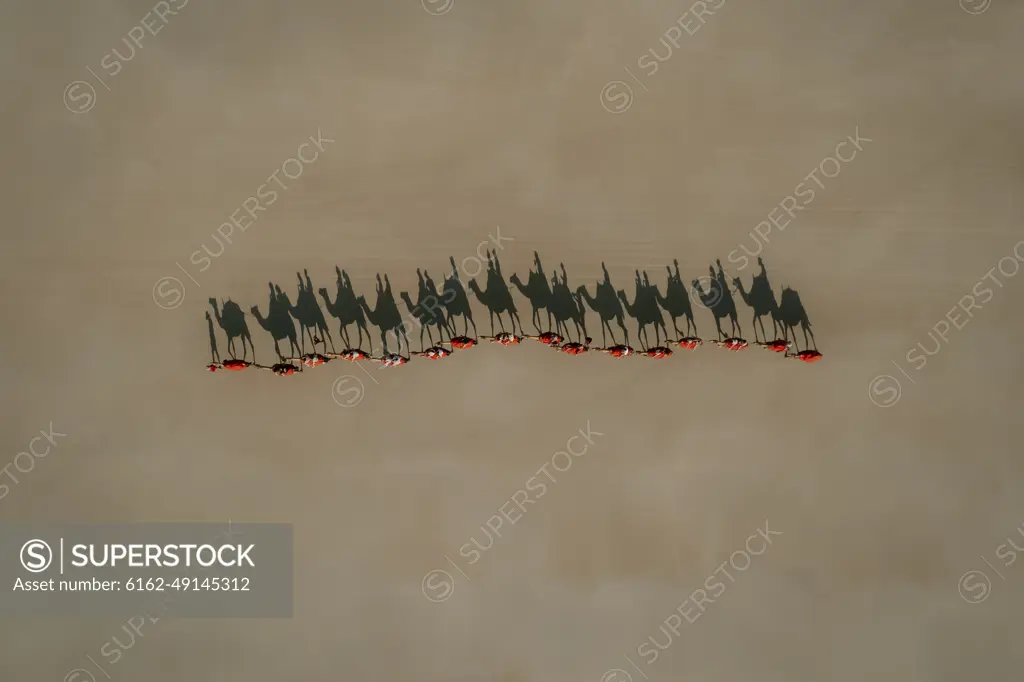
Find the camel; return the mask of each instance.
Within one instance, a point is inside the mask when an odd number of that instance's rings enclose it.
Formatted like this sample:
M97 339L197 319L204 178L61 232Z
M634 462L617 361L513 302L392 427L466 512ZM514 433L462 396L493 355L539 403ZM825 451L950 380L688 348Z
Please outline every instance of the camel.
M251 313L262 328L271 334L274 340L275 350L279 358L283 361L284 356L279 347L279 342L284 339L288 339L290 344L290 352L298 356L301 352L297 342L297 337L293 321L286 311L279 308L277 303L272 299L269 308L268 317L264 318L260 312L258 306L251 306Z
M374 309L369 308L364 296L359 296L357 300L370 322L380 330L384 353L388 356L387 336L388 332L394 332L397 340L399 354L401 351L402 341L404 337L407 351L410 349L404 323L396 305L388 281L386 288L381 285L381 279L378 273L377 301Z
M228 350L232 358L236 357L234 346L234 338L241 338L243 350L243 360L247 357L246 344L247 341L253 353L253 361L255 361L255 351L249 330L245 321L245 316L238 304L229 299L223 302L219 310L216 299L211 297L209 301L214 311L214 315L219 326L224 330L228 340Z
M289 363L282 362L269 366L254 364L253 367L260 370L269 371L279 376L290 376L302 371L302 365L296 365Z
M233 359L229 359L222 362L217 362L211 363L206 366L206 369L211 372L224 371L240 371L256 366L254 362L249 362L245 360Z
M668 277L665 296L661 295L657 288L655 291L658 303L671 317L677 338L684 336L678 328L677 319L685 316L687 324L686 337L691 337L690 330L693 330L692 337L697 337L697 328L695 323L690 299L679 273L678 260L674 260L675 274L670 267L666 266Z
M411 355L416 355L425 357L431 360L436 360L443 359L452 355L454 351L441 346L433 346L431 347L419 352L412 352Z
M789 340L789 334L792 330L794 345L796 341L796 329L798 325L803 332L805 339L805 348L809 345L816 351L816 344L809 319L796 291L788 287L784 287L781 294L778 312L778 317L785 331L785 340ZM808 334L811 340L808 341Z
M439 336L439 342L444 342L444 332L449 330L449 336L452 336L440 306L439 301L423 291L418 302L413 304L410 295L404 291L399 294L411 313L417 321L420 327L421 352L425 347L423 341L424 331L428 336L431 347L435 346L430 326L436 326Z
M627 344L621 345L614 345L610 347L594 348L592 350L610 355L617 358L628 357L637 353L634 349Z
M698 296L704 306L711 310L715 317L715 321L720 340L725 336L720 323L721 318L729 316L731 323L733 336L738 337L741 332L738 322L736 310L731 298L726 299L719 289L721 285L714 277L711 282L712 289L707 292L703 289L699 279L692 280L693 290Z
M568 342L561 345L562 346L555 347L557 351L566 353L570 355L578 355L587 352L590 348L592 341L591 337L585 337L582 343L578 342Z
M445 275L443 288L442 303L446 312L446 321L451 329L455 331L454 316L462 316L464 320L464 336L468 337L468 326L472 324L474 331L474 337L479 334L472 316L472 311L469 300L460 280L454 258L450 256L450 262L452 266L451 276Z
M564 337L553 331L545 332L538 335L526 335L525 338L533 339L545 345L552 346L558 346L564 341Z

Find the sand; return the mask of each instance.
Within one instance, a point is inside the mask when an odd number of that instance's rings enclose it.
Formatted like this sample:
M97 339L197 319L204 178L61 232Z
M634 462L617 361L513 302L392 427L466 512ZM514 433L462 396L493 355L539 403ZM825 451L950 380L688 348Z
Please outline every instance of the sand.
M678 680L956 680L1007 677L1020 669L1024 567L997 556L1024 520L1019 438L1022 277L1012 251L1022 238L1020 134L1023 5L1011 2L720 2L697 20L687 3L538 2L227 4L176 0L162 25L144 1L69 7L48 1L4 7L4 190L2 334L5 465L48 425L68 435L0 500L1 520L286 522L295 528L293 620L160 620L113 664L99 652L122 628L125 618L7 619L0 638L3 678L29 680L132 680L379 680L536 682ZM665 290L665 266L677 258L685 281L704 275L715 258L748 286L757 264L741 269L740 254L761 252L774 286L798 290L824 360L809 366L752 349L735 354L709 346L662 361L560 356L538 345L475 348L445 360L368 373L340 361L296 377L206 372L208 297L265 307L268 280L295 296L296 270L333 292L336 265L372 303L378 272L415 298L417 267L440 281L450 256L476 274L475 251L501 230L501 270L526 276L536 250L550 273L564 263L570 286L595 286L604 260L614 283L632 298L635 268ZM487 524L546 465L553 479L477 558L463 547L488 546ZM567 470L559 451L589 423L593 440ZM273 361L272 338L248 318L259 360ZM278 192L250 224L243 203L261 189ZM769 223L789 196L802 204L782 229ZM221 247L212 235L234 214L243 223ZM128 61L130 41L146 15L152 27ZM714 336L713 315L696 310L701 336ZM749 339L751 311L739 301L739 321ZM487 333L487 310L475 302L475 323ZM515 293L527 330L531 308Z

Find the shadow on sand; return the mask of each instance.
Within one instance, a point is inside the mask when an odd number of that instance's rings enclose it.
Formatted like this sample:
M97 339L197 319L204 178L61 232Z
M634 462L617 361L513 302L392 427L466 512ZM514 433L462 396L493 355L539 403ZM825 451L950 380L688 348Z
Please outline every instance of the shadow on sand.
M495 334L493 323L496 315L502 332L506 331L501 316L506 313L509 315L512 334L516 334L516 323L519 323L519 333L524 334L515 304L510 291L503 277L497 255L487 249L487 276L486 289L482 291L475 279L470 280L468 286L480 302L488 309L490 315L491 337Z
M208 323L209 340L211 352L211 363L220 363L221 361L220 355L218 350L215 330L212 318L209 311L205 311L205 317Z
M780 338L780 326L779 307L774 293L770 284L765 266L761 258L758 258L758 262L761 267L761 271L753 276L749 290L745 289L740 278L736 277L732 280L737 292L753 313L752 322L755 340L766 342ZM771 338L767 336L763 321L763 316L769 316L773 326L773 334ZM758 336L759 327L761 332L760 340ZM781 331L785 331L784 325Z
M657 287L651 284L647 273L635 270L635 291L633 301L629 301L624 290L618 290L617 294L623 305L627 314L637 322L638 328L637 337L644 349L650 348L648 333L646 329L648 325L653 326L656 336L655 346L661 346L661 333L664 332L666 342L669 338L661 309L658 302L660 297Z
M708 289L704 289L699 279L694 279L692 283L694 293L698 298L703 306L711 311L714 316L719 341L727 337L722 328L721 323L722 318L729 318L731 325L729 338L741 338L742 332L738 319L737 311L720 262L718 260L719 269L717 274L713 266L709 266Z
M434 282L428 273L417 268L418 285L417 300L415 304L408 293L403 291L400 295L404 302L411 316L415 319L420 331L420 339L421 351L425 350L424 341L424 331L427 335L431 347L435 346L433 332L437 331L438 343L444 342L446 332L449 340L454 336L448 322L446 313L442 305L441 297L437 290Z
M516 273L512 274L509 280L519 291L521 295L528 299L532 308L532 322L538 334L551 330L552 324L552 314L551 310L552 292L548 279L543 269L538 253L534 251L534 263L537 270L529 270L528 280L525 285ZM541 329L541 311L545 311L547 316L547 325L546 329Z
M320 288L319 292L329 314L339 321L339 336L349 349L357 349L362 347L363 333L366 332L367 340L371 338L362 306L359 302L359 298L355 293L350 279L347 273L336 266L337 275L335 300L331 302L327 288ZM354 322L358 336L357 345L352 344L347 329Z
M464 335L468 336L469 325L473 326L473 337L478 336L477 328L473 319L470 301L461 281L454 257L450 256L450 261L452 268L450 274L445 274L442 295L442 304L445 310L447 325L455 332L456 328L454 317L462 317L464 324Z
M618 343L610 323L614 320L623 333L625 345L629 345L629 334L624 322L624 312L622 304L610 279L606 264L602 262L603 279L596 283L595 296L591 297L585 285L578 286L577 294L586 305L599 316L602 336L602 346L608 347L605 329L611 337L613 346Z
M585 285L570 289L564 262L550 277L545 271L537 251L525 284L515 272L509 280L531 304L533 325L539 334L553 331L565 338L587 339L586 308L599 315L603 346L619 344L612 322L622 331L624 344L629 344L630 334L623 320L626 314L637 322L639 343L644 350L651 348L648 327L653 325L656 348L666 343L697 336L693 302L712 311L719 339L742 337L734 293L752 310L755 342L790 341L797 347L797 330L802 331L805 348L817 350L811 324L796 290L784 286L777 301L764 262L759 258L760 271L753 276L748 290L739 277L727 278L720 260L701 278L692 280L691 291L687 290L676 259L666 268L667 278L664 295L645 272L636 269L632 302L623 290L614 288L605 262L601 263L603 278L597 281L593 297ZM336 266L336 289L333 301L327 288L317 290L330 316L338 321L340 337L350 350L363 346L363 331L373 341L367 322L378 329L384 354L389 354L389 336L394 335L398 354L411 352L407 332L410 324L419 327L420 349L451 341L457 333L456 318L462 317L465 336L478 337L467 288L489 311L492 338L496 315L501 332L506 332L503 317L508 314L512 333L526 336L510 289L505 280L497 254L488 250L486 289L471 278L465 288L451 256L452 270L445 273L440 292L428 271L417 269L418 286L415 301L409 291L399 293L409 315L403 318L387 275L377 274L376 303L371 309L365 297L355 292L348 274ZM335 350L333 338L317 298L308 270L297 273L298 293L294 306L281 287L271 282L266 316L254 305L249 310L260 326L271 335L279 360L286 360L279 344L287 339L290 357L304 355L307 335L316 354L321 343L324 353ZM220 362L215 323L226 333L228 356L237 360L236 340L240 342L243 361L255 350L243 311L234 301L209 299L213 314L206 312L212 361ZM675 340L668 333L662 311L672 317ZM359 337L355 345L351 341L348 329L354 323ZM774 334L769 338L763 319L770 316ZM724 332L722 319L730 320L730 335ZM680 318L686 321L685 335L678 325ZM541 329L546 314L547 329Z
M263 316L257 306L251 306L251 313L261 327L271 335L274 341L275 351L282 362L286 359L280 348L280 341L287 339L289 343L290 358L301 355L294 322L289 311L290 304L280 296L280 289L271 282L269 286L269 299L267 317Z
M374 308L370 308L364 296L360 295L357 299L370 323L380 331L381 337L381 342L384 354L389 354L388 335L394 334L397 344L397 353L401 355L402 343L404 339L407 354L409 350L409 343L404 322L397 306L388 276L384 275L383 282L379 272L377 278L376 300Z
M227 347L229 355L233 359L237 358L235 347L235 339L240 339L242 346L242 360L247 358L246 342L253 353L253 361L255 361L255 351L252 340L245 318L245 314L238 305L230 299L223 301L218 309L217 299L210 297L209 302L214 312L214 316L218 325L224 330L227 338Z
M305 281L301 273L296 273L299 287L298 296L295 305L290 307L291 314L300 325L300 333L303 337L301 341L304 351L304 343L305 335L309 334L313 347L313 351L317 352L316 347L317 343L323 343L325 353L327 350L327 345L329 341L332 352L336 352L332 336L327 326L325 318L317 300L314 288L307 270L304 270Z

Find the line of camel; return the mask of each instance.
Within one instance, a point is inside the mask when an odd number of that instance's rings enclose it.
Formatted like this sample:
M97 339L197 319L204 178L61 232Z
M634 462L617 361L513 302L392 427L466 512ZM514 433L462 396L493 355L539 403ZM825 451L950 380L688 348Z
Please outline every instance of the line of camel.
M279 362L269 366L255 364L255 350L244 312L235 301L210 299L213 315L207 312L212 358L208 370L255 368L285 375L335 359L375 361L386 367L404 364L413 354L433 359L448 357L454 350L475 346L478 338L511 346L528 337L573 355L592 349L616 356L666 357L672 354L669 344L691 349L702 346L694 316L694 303L713 312L718 338L711 343L733 350L741 350L749 344L743 339L734 293L751 309L755 343L763 348L809 362L820 359L811 325L796 290L784 286L777 300L762 259L748 289L738 277L728 279L719 259L705 277L693 279L689 290L683 282L677 259L668 267L664 294L645 271L636 270L632 302L624 290L613 287L606 265L602 263L603 278L597 281L593 296L585 285L570 289L564 263L550 278L545 272L538 253L534 252L534 265L524 282L515 272L507 279L530 303L535 334L526 334L496 253L487 250L486 289L473 278L464 287L452 256L452 270L444 275L440 290L427 271L417 269L418 283L417 301L404 291L399 294L410 314L403 319L387 276L377 275L376 300L372 309L364 296L356 294L348 274L336 266L336 290L333 301L327 288L316 289L329 315L339 322L338 332L346 348L339 354L307 269L297 275L298 292L294 304L281 287L271 282L266 316L255 305L249 309L256 322L272 336ZM467 288L489 311L491 335L479 336ZM586 326L587 308L599 315L603 347L592 348ZM373 339L367 323L379 330L383 354L378 357L361 350L363 336ZM230 359L221 362L214 322L225 332ZM411 324L420 328L420 351L410 351L407 329ZM640 350L631 348L625 316L635 319ZM675 336L670 336L662 311L670 316ZM394 335L398 352L388 352L388 338ZM797 347L797 328L803 332L804 351ZM769 340L763 318L771 320L773 334ZM354 345L348 331L354 323L358 337ZM655 332L655 345L650 345L648 326ZM623 343L618 342L612 322L622 333ZM457 333L457 318L463 321L463 333ZM508 317L512 332L505 331L504 316ZM242 358L237 358L236 341L241 344ZM288 342L288 357L281 349L282 342ZM305 352L307 336L314 352ZM723 320L728 320L729 334L723 329ZM679 329L680 320L685 321L685 333ZM495 316L501 332L495 333ZM546 314L547 330L541 329ZM246 360L251 349L253 361Z

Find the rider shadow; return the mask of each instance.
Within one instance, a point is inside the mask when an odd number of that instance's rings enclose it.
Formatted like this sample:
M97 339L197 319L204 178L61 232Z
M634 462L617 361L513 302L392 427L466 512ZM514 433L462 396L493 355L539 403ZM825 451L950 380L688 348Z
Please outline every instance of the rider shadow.
M357 349L362 347L363 333L365 331L368 339L371 338L366 323L365 315L356 295L350 279L347 273L336 266L337 275L335 300L331 302L327 288L320 288L319 292L329 315L338 320L340 337L349 349L353 348ZM347 329L352 323L356 324L356 329L358 333L358 341L356 345L352 345Z
M778 318L783 327L786 341L788 341L791 331L793 344L799 349L796 332L798 326L803 333L805 344L805 349L817 350L816 344L809 319L797 291L788 287L783 287L778 308Z
M394 297L388 276L385 274L383 280L378 272L377 276L376 299L374 307L370 308L364 296L360 295L357 300L370 323L377 328L381 335L381 344L384 354L389 354L388 336L394 334L397 344L397 353L401 354L402 348L402 341L404 340L407 355L409 351L409 344L404 322Z
M513 334L516 334L516 323L519 322L519 333L524 334L513 298L501 272L500 264L496 254L487 249L487 275L486 290L481 290L475 279L470 280L468 286L480 302L488 309L490 315L491 337L495 334L493 323L496 314L502 332L506 332L502 318L502 313L508 313Z
M612 339L612 344L616 345L617 341L610 323L614 320L623 333L625 345L629 345L629 334L624 322L624 311L621 302L611 281L606 265L602 261L603 280L597 282L594 296L590 295L585 285L578 286L577 295L584 301L590 309L599 315L601 325L602 345L608 347L605 331L606 327Z
M517 274L513 273L509 280L530 303L532 308L532 322L538 334L547 331L551 331L552 323L552 291L548 278L543 269L539 255L535 250L534 255L534 262L537 270L529 270L528 280L525 285ZM540 326L541 320L541 311L546 311L548 320L547 329L542 330Z
M290 313L290 305L279 288L270 281L269 286L269 300L267 317L263 316L257 306L252 306L250 310L259 325L272 336L278 357L283 363L286 359L280 349L280 341L287 339L289 343L289 351L292 357L297 357L301 354L298 342L295 325Z
M237 303L229 299L223 300L219 308L216 299L211 297L209 301L214 313L217 324L223 329L227 337L227 349L231 359L237 359L235 347L235 339L240 339L242 346L242 360L247 359L247 343L253 354L253 361L255 361L255 351L250 333L245 319L245 315Z
M212 318L209 311L205 311L205 316L208 323L209 340L211 351L211 363L220 363L221 361L220 355L218 350L215 330Z
M555 320L556 331L565 338L569 339L569 323L573 324L575 329L577 342L582 342L587 336L585 320L585 309L583 305L583 296L578 292L573 292L568 286L566 269L564 263L560 263L561 279L559 279L557 271L552 277L551 284L551 298L549 304L549 309Z

